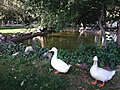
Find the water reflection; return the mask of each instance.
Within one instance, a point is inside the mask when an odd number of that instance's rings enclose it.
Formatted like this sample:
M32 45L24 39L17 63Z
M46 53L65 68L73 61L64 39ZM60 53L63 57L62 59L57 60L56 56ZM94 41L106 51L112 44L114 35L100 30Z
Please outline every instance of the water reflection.
M75 49L81 44L94 44L94 35L86 35L88 36L85 35L79 36L79 33L74 33L70 32L72 33L63 32L61 33L57 33L49 34L45 37L41 38L45 40L43 41L42 39L42 43L40 42L41 40L36 40L36 42L30 40L29 42L29 40L25 41L24 40L24 44L27 44L32 45L37 44L38 46L42 46L43 48L43 44L45 48L46 47L50 49L50 48L55 47L59 48L60 49L67 50L71 51Z
M58 48L66 50L70 50L70 51L75 49L81 44L93 44L94 42L94 36L93 35L83 36L81 36L80 38L79 33L68 33L70 34L63 32L65 33L56 33L48 35L45 39L45 47L52 48L54 46Z

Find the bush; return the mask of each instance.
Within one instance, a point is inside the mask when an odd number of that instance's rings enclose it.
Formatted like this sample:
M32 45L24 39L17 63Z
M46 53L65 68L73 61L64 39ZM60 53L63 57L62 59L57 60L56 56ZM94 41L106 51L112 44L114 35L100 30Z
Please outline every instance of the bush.
M84 45L78 46L80 47L76 50L74 51L78 54L75 54L79 57L80 61L80 62L84 63L83 62L87 64L88 65L92 65L93 61L93 58L96 54L98 57L99 61L98 62L99 66L103 67L104 66L109 66L110 68L114 68L118 65L120 65L120 59L119 61L120 57L120 54L119 56L120 52L120 51L119 47L118 49L115 43L112 42L108 44L107 47L107 48L97 46L91 45Z
M83 45L81 44L77 49L72 52L70 52L66 50L64 50L58 49L58 58L62 59L63 60L67 63L73 64L80 63L84 63L89 66L91 66L93 63L93 58L96 54L97 55L99 60L98 63L99 61L99 66L101 66L102 67L107 65L108 66L111 68L115 68L116 66L120 64L120 60L118 59L120 59L119 52L120 54L120 49L118 48L117 47L115 43L112 42L107 45L107 48L97 46L93 45ZM15 52L20 52L20 54L13 58L21 58L19 59L25 58L29 60L30 59L43 60L42 54L50 49L46 48L42 48L38 46L32 46L34 50L34 51L28 54L25 54L24 51L26 46L22 44L17 45L15 44L0 44L0 52L3 54L10 55Z

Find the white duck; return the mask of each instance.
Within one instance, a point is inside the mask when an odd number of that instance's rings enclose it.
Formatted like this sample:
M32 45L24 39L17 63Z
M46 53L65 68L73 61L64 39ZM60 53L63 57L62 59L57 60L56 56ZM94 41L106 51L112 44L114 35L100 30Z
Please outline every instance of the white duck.
M93 65L90 69L90 73L93 78L96 79L94 82L90 82L93 84L96 84L97 82L97 80L104 82L102 83L103 84L99 84L99 87L105 86L104 85L105 80L106 81L111 80L109 79L113 79L112 78L115 74L116 71L115 70L113 71L109 71L102 68L98 67L97 60L98 62L98 57L96 56L95 55L93 59L94 61Z
M64 73L68 72L69 68L70 70L71 65L68 65L63 61L57 58L57 50L54 46L49 52L53 52L53 55L51 59L51 66L56 70L58 70L54 73L60 73L58 72Z
M33 46L28 46L26 47L24 52L28 54L29 52L34 51L32 47Z

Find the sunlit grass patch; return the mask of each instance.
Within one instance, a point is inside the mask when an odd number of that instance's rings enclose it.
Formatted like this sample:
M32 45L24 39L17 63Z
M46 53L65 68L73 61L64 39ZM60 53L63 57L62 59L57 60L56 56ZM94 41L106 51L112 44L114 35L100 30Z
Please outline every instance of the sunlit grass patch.
M26 32L30 33L28 32L33 32L37 29L35 28L30 29L24 28L0 28L0 33L28 33Z

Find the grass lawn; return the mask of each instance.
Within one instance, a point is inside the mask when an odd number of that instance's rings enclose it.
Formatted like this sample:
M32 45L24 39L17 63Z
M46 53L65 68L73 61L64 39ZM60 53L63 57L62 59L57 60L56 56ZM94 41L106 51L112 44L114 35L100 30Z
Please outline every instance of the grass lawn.
M20 33L18 32L23 33L25 32L26 33L31 31L32 32L37 29L34 28L30 29L28 29L21 27L1 27L0 29L0 33Z
M14 57L9 57L9 59L4 55L0 55L0 63L0 90L120 90L119 83L120 85L120 73L117 73L114 78L110 81L106 82L104 87L101 87L101 88L96 85L91 85L90 82L94 79L90 76L89 71L90 70L86 67L81 67L75 66L71 67L70 71L68 73L64 74L54 74L54 69L50 66L50 62L48 61L43 61L35 59L22 59ZM100 83L102 82L97 82ZM86 78L87 77L89 78Z

